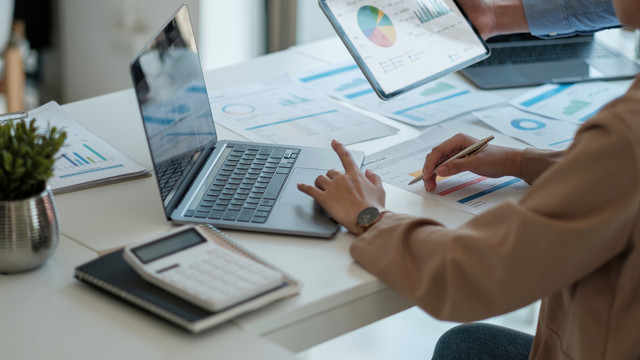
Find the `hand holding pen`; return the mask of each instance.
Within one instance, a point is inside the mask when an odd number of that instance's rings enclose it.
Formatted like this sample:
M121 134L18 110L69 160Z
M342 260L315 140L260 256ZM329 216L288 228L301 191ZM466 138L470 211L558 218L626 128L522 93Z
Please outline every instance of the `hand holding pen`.
M450 161L465 157L472 156L486 147L490 141L494 139L492 135L479 141L467 147L461 151L436 166L440 166L449 162ZM409 182L409 185L413 184L419 181L424 179L424 171L423 174L419 175Z
M446 140L432 149L426 159L423 167L424 185L427 191L434 191L436 187L436 167L438 176L449 176L468 171L472 172L478 175L494 178L505 176L521 177L522 149L492 145L482 146L485 144L484 140L488 143L492 137L480 141L468 135L460 133ZM468 157L470 153L479 155Z

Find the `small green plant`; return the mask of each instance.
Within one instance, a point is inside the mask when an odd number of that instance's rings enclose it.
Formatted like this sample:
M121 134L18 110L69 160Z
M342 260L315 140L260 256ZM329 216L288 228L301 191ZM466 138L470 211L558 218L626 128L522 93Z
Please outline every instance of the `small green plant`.
M33 118L28 124L25 120L15 121L10 121L0 125L0 201L9 201L25 199L41 193L46 187L47 180L53 175L53 167L56 154L66 139L66 132L53 127L48 128L47 131L40 131Z

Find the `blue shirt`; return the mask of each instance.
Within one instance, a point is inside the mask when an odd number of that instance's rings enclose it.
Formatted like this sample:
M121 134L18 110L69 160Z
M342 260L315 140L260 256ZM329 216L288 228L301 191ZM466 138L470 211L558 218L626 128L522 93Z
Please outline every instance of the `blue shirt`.
M614 7L611 0L522 0L524 6L525 14L531 34L541 37L553 37L560 36L583 35L590 34L596 31L608 28L619 27L620 23L616 16Z

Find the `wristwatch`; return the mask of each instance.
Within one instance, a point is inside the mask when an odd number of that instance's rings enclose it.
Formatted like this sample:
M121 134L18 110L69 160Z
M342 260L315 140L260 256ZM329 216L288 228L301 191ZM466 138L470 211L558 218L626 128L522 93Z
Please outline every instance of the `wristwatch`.
M361 229L363 233L370 227L380 220L383 213L388 212L387 210L382 209L375 207L368 207L361 211L358 215L356 221L356 226Z

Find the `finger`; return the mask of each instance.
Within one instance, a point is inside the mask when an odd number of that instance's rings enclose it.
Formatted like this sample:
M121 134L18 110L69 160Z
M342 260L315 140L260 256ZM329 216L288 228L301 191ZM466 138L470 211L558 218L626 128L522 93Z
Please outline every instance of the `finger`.
M342 164L345 170L345 173L351 173L360 172L360 170L353 159L350 153L343 144L336 140L333 140L331 144L333 149L337 153Z
M298 182L297 187L301 192L302 192L310 196L316 200L316 201L320 202L320 200L319 200L323 194L323 191L313 186L307 184L299 183Z
M437 165L437 161L434 161L434 156L430 156L433 154L431 153L430 153L426 156L422 171L423 179L427 180L427 178L431 177L434 172Z
M367 179L377 186L382 186L382 181L379 175L376 174L376 173L369 169L366 169L365 174L364 174Z
M459 133L446 140L442 143L434 147L425 160L425 163L423 167L423 173L425 177L431 176L435 171L439 164L440 164L467 147L477 141L474 137Z
M432 149L432 153L438 158L436 159L439 163L447 159L461 151L476 142L477 142L477 139L462 133L459 133L446 140Z
M466 171L471 170L470 165L470 161L469 157L464 159L458 159L450 161L445 164L438 166L435 170L436 174L440 176L449 176L457 174Z
M321 190L326 190L326 189L328 185L331 181L328 177L324 175L321 175L317 177L314 183L315 186Z
M436 177L435 175L428 178L425 178L425 182L424 180L426 190L430 192L434 191L437 185L436 181Z
M431 153L427 155L423 169L423 182L426 190L430 192L435 190L436 186L436 181L435 168L439 162L434 161L434 156L432 158Z
M328 171L326 175L328 178L333 180L334 179L338 176L342 174L342 173L337 170L333 169L332 169Z

